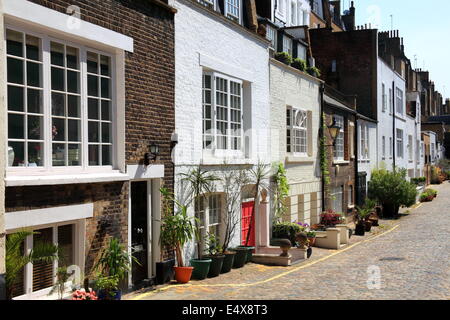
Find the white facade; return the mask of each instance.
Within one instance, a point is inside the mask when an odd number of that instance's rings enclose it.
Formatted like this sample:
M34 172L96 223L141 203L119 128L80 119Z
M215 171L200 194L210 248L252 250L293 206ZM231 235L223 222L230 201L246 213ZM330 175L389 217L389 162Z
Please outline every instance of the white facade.
M175 120L178 143L173 155L175 166L175 196L181 200L186 197L186 186L182 183L180 175L199 165L219 176L232 165L236 168L249 168L260 161L269 164L270 154L268 142L269 112L269 42L222 16L218 16L198 4L180 0L169 3L179 11L175 16L175 55L176 73L175 80ZM233 124L241 128L232 132L228 131L225 136L220 129L222 124L228 120L229 129ZM238 227L231 245L241 245L240 225ZM192 242L185 250L185 255L189 258L195 254L195 247ZM215 192L223 196L223 183L217 181ZM228 117L224 120L221 112L229 112ZM212 130L203 130L203 125L208 126L212 125ZM203 110L211 111L210 119ZM194 210L192 205L189 210L193 216ZM223 99L230 99L225 104ZM223 198L219 202L223 205Z
M310 19L309 17L311 10L309 1L305 0L271 0L272 8L271 12L274 12L274 17L270 20L275 21L277 20L284 23L286 27L297 26L309 26Z
M415 104L415 111L416 117L414 118L408 114L407 119L407 123L408 133L412 138L412 146L408 150L408 176L411 178L415 177L416 178L424 176L423 167L424 169L424 155L421 138L421 109L420 96L419 92L408 92L406 97L408 102ZM409 147L409 143L411 138L408 138L408 149ZM413 156L409 156L410 151Z
M270 67L271 119L271 156L272 162L281 162L285 166L290 189L287 201L288 211L283 220L293 222L297 221L310 224L318 223L321 210L321 179L319 149L320 107L320 80L306 74L272 59ZM297 144L294 137L300 138ZM288 140L288 131L290 139Z
M366 119L361 118L357 120L358 133L357 131L358 142L358 172L364 172L367 174L366 179L366 188L368 182L371 178L372 170L376 169L378 165L378 156L380 149L377 149L377 144L378 136L377 127L378 127L376 122L366 120ZM382 146L382 142L378 145Z

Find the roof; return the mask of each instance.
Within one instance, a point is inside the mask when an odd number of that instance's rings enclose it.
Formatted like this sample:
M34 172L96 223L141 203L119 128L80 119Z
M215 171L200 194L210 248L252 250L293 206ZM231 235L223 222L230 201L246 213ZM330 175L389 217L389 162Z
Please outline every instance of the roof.
M443 123L447 125L450 125L450 115L446 115L442 116L432 116L428 118L428 120L423 123Z
M333 98L328 94L325 91L324 98L324 102L331 106L339 109L349 113L356 114L356 111L346 106L346 105L339 101Z

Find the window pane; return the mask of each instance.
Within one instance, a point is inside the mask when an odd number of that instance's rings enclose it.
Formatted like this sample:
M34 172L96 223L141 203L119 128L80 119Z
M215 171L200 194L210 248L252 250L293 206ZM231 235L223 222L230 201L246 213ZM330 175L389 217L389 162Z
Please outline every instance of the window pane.
M99 146L97 145L89 145L88 150L89 161L89 165L98 165L100 164L99 159Z
M99 100L90 98L88 100L88 118L91 119L99 119L99 105L98 107Z
M28 139L35 140L43 140L43 117L41 116L28 116Z
M7 54L13 55L21 57L23 56L23 35L22 33L11 30L7 30L6 32L7 44Z
M65 166L65 149L66 145L64 144L53 144L52 152L53 166Z
M75 117L79 118L80 116L80 98L77 96L69 95L67 96L68 100L68 116L71 117Z
M101 112L102 116L102 120L111 120L110 102L108 101L102 100L101 105L102 103Z
M107 146L102 146L102 165L110 165L112 164L111 159L111 146Z
M53 263L38 262L33 264L33 283L32 287L33 292L47 288L53 286ZM53 230L54 229L50 228L43 229L37 230L37 234L33 234L33 248L43 243L53 243Z
M102 123L102 142L105 143L110 143L111 141L111 128L110 123Z
M64 45L58 43L52 42L51 43L51 64L60 66L64 66Z
M41 65L36 63L28 62L27 63L27 83L29 86L40 87L42 86L41 81Z
M71 166L80 166L81 164L81 145L77 144L69 144L68 147L68 165Z
M96 76L88 75L88 95L91 96L98 96L99 94L98 81L98 77Z
M24 115L10 114L8 116L8 138L11 139L23 139L24 137Z
M58 226L58 246L60 250L60 258L58 261L58 267L67 267L74 264L74 252L73 239L74 233L73 228L74 230L74 225L67 225L63 226Z
M24 84L24 72L23 61L12 58L8 58L7 61L7 81L11 83Z
M27 111L31 113L38 113L42 114L43 113L42 100L42 90L27 89Z
M71 47L67 46L66 49L67 68L76 69L78 70L79 69L78 56L78 49Z
M81 131L80 127L81 121L79 120L73 120L69 119L68 122L68 141L77 141L77 142L81 141L80 131Z
M53 121L53 131L52 133L54 142L55 141L65 141L65 119L53 118L52 123Z
M87 70L89 73L93 73L98 74L98 55L94 53L90 52L88 52L87 55Z
M65 96L64 94L56 93L52 93L52 115L59 116L65 116Z
M99 122L89 121L88 126L88 141L91 142L99 142Z
M106 76L110 76L110 58L102 55L100 58L100 64L101 74Z
M10 86L8 86L8 110L19 111L24 111L24 89L20 87Z
M38 166L43 166L43 152L44 150L43 143L35 142L32 142L28 143L28 165L29 167Z
M36 37L30 35L26 35L26 46L27 58L33 60L40 61L40 39Z
M52 67L51 70L51 82L52 90L63 91L65 90L64 81L64 70L59 68Z
M80 92L79 85L79 73L77 72L71 71L67 71L67 91L70 92L74 93L78 93Z
M8 142L8 146L13 149L8 151L10 152L9 153L13 154L14 158L13 163L9 163L10 166L23 166L24 164L25 159L24 152L24 143L22 142Z
M101 81L101 94L102 98L108 98L110 97L109 80L110 79L102 78Z

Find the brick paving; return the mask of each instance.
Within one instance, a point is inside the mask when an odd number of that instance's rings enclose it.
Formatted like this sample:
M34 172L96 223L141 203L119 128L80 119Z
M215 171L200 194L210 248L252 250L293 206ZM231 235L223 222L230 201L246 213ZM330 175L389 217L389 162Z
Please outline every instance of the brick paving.
M432 203L425 203L414 209L403 209L404 216L397 220L380 220L380 227L363 237L353 236L350 240L350 248L338 251L314 248L312 257L306 262L289 267L270 267L251 263L240 269L235 269L231 272L218 277L201 281L192 281L186 286L174 285L157 287L163 290L146 293L137 292L127 295L125 299L166 300L195 300L222 299L226 300L239 299L253 300L270 299L288 299L292 300L321 299L450 299L450 184L446 182L440 186L431 186L440 193ZM369 272L369 267L380 270L380 281L368 286Z

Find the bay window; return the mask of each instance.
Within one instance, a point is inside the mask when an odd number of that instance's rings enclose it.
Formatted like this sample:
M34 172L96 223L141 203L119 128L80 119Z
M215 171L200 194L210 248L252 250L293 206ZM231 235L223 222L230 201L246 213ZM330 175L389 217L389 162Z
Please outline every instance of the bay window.
M240 23L241 9L241 0L225 0L225 16L239 23Z
M289 107L287 110L287 123L287 152L296 155L305 157L308 153L308 112L303 110L298 109Z
M344 141L345 143L344 134L344 119L342 116L334 115L335 123L340 129L338 133L335 141L334 150L334 159L339 161L340 160L344 160Z
M242 99L243 94L242 89L242 81L235 79L216 73L203 73L203 80L203 149L211 149L242 151L243 120Z
M112 84L113 60L110 55L79 45L41 35L39 36L7 28L6 33L8 130L8 167L39 167L46 172L58 167L75 167L81 170L90 167L111 167L113 163L113 111Z
M283 35L283 47L282 51L287 53L292 56L293 52L292 45L292 39L289 37L285 35Z

